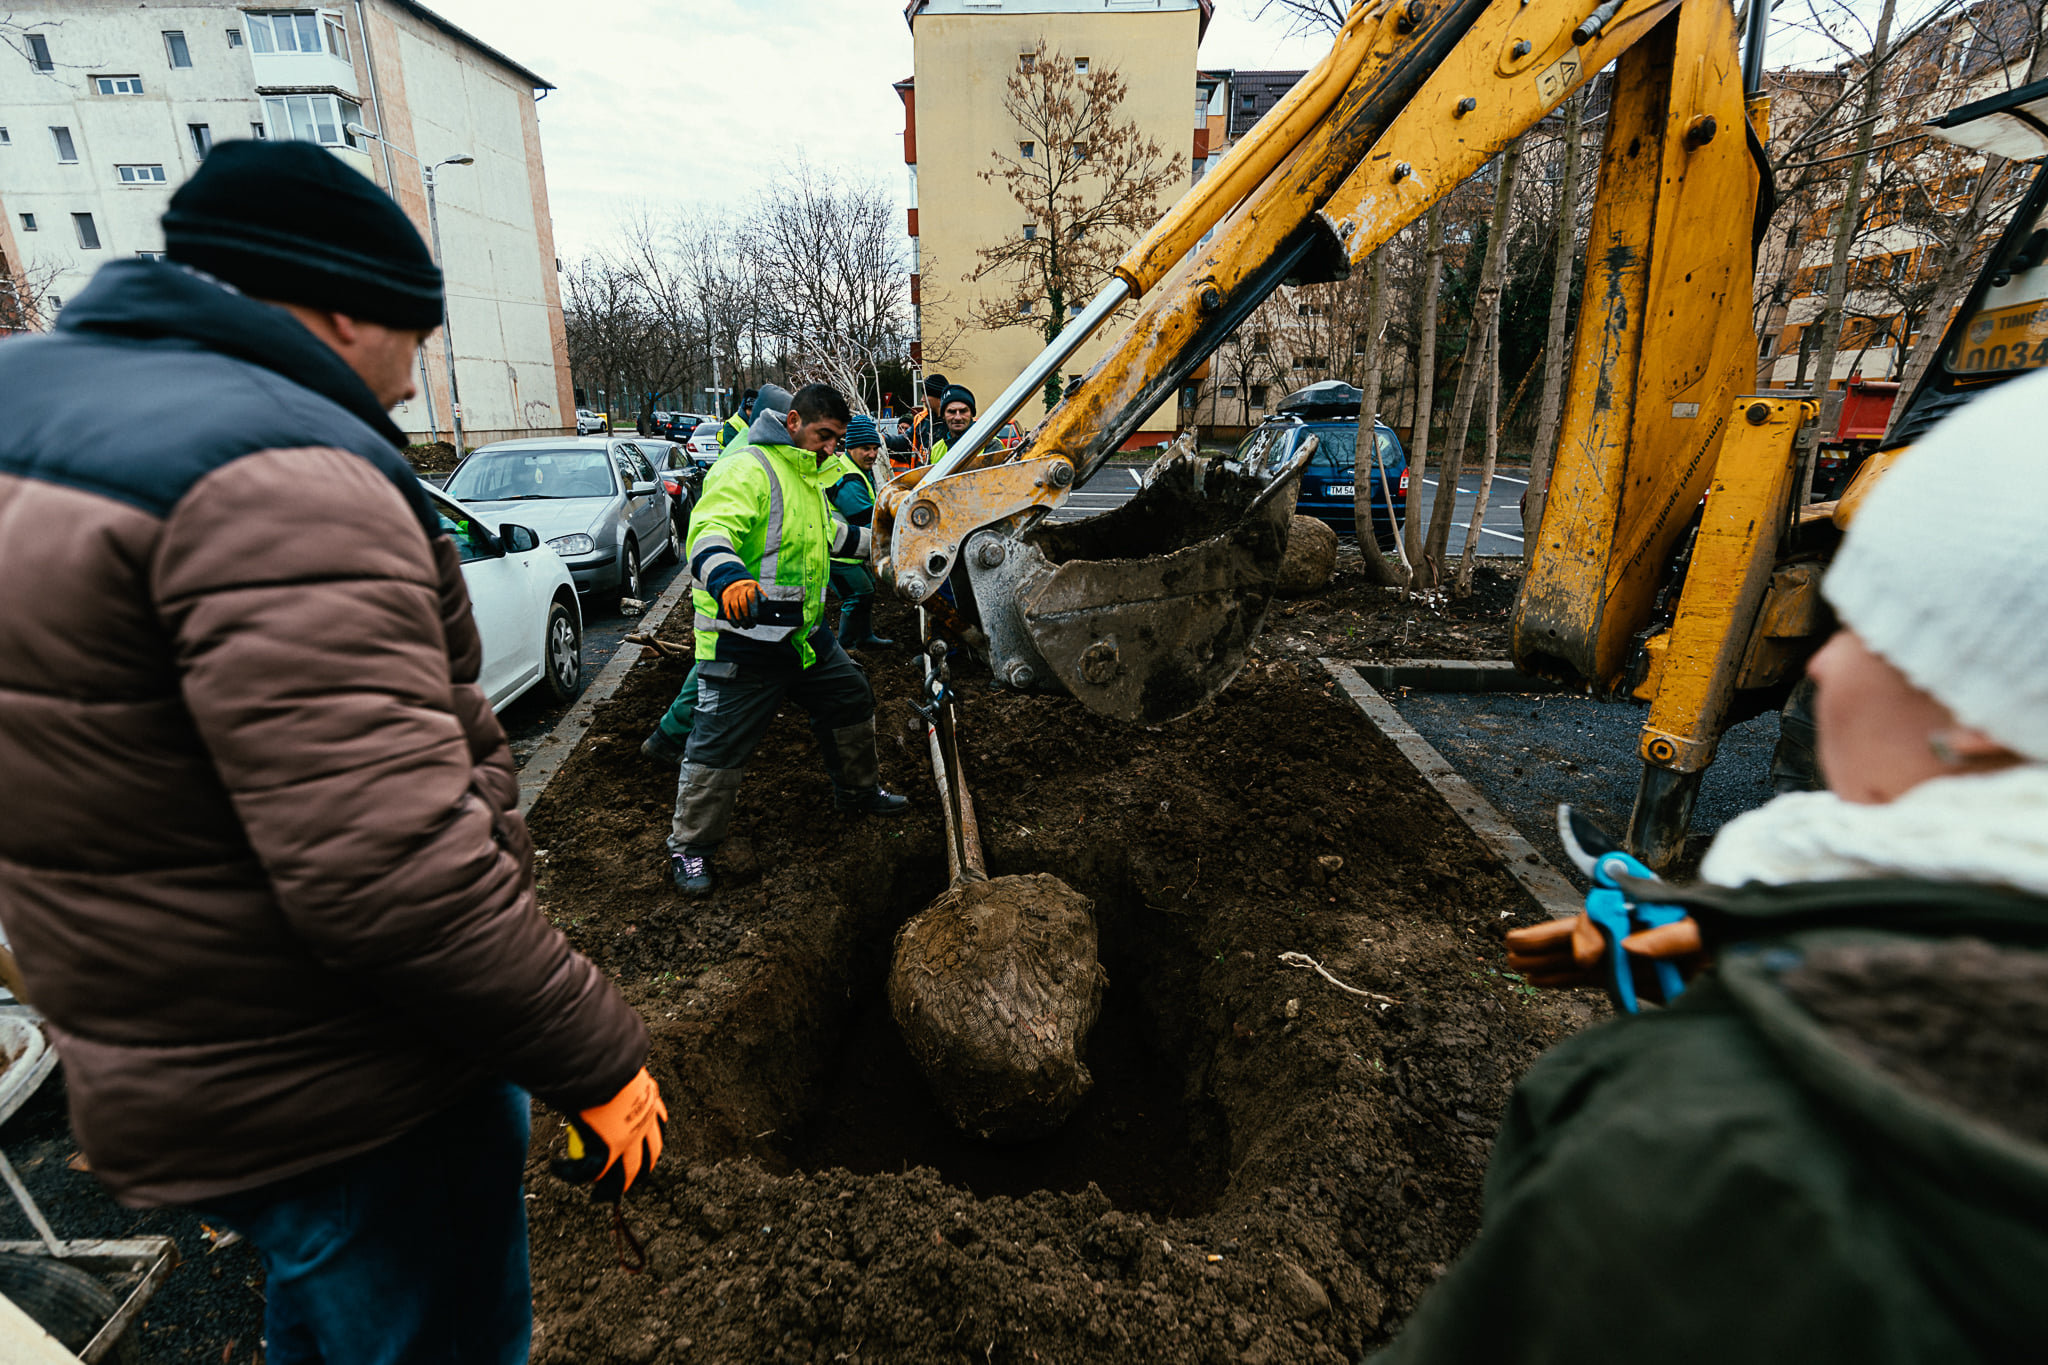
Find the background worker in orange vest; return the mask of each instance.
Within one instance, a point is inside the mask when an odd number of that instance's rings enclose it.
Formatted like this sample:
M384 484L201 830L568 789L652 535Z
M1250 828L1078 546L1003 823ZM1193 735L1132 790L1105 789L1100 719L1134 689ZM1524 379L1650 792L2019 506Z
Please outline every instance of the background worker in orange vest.
M925 402L914 417L911 432L911 459L902 461L896 451L890 452L893 471L899 473L914 466L929 463L931 449L935 442L943 438L944 428L940 413L940 402L950 383L943 374L931 374L924 381Z

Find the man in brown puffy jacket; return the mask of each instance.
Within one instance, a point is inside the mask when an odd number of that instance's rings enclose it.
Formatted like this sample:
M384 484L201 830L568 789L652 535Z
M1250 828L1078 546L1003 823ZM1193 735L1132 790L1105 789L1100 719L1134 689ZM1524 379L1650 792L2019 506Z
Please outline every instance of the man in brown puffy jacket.
M306 143L222 143L174 198L164 220L168 260L111 263L67 309L53 334L0 346L0 917L65 1067L73 1129L100 1180L128 1205L194 1204L245 1233L266 1261L268 1360L282 1362L524 1361L530 1317L523 1196L529 1093L569 1116L573 1162L563 1172L614 1194L659 1155L664 1110L648 1073L644 1024L535 907L530 843L503 734L476 683L481 650L455 553L405 461L386 408L410 395L412 357L442 316L441 275L403 211L326 151Z

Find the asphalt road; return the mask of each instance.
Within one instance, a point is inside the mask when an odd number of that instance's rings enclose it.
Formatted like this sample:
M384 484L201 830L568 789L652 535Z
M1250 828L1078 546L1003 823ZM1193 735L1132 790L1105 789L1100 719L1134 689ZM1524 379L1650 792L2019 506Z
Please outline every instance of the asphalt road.
M1519 501L1528 481L1522 471L1497 471L1476 553L1490 555L1518 555L1523 545ZM1072 521L1106 512L1130 500L1140 485L1142 467L1107 464L1075 491L1051 519L1057 521ZM1478 474L1468 473L1459 479L1454 525L1448 544L1448 553L1462 554L1479 485ZM1430 516L1436 492L1436 480L1425 479L1418 514Z
M1391 698L1402 716L1566 875L1584 886L1556 838L1555 813L1558 803L1567 801L1617 837L1626 831L1642 767L1637 748L1645 707L1562 694L1431 694L1411 692ZM1778 734L1778 714L1770 712L1727 730L1704 778L1691 824L1688 863L1722 823L1771 799L1769 765Z

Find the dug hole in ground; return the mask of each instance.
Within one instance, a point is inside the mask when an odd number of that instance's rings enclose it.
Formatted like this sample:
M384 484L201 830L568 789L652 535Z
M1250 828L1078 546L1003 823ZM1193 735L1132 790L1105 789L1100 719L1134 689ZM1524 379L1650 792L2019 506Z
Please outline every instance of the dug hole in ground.
M993 875L1051 872L1093 900L1109 987L1087 1054L1095 1088L1060 1134L1023 1146L987 1147L950 1129L890 1020L884 985L894 932L947 886L943 828L914 695L909 613L885 602L875 623L899 648L863 656L876 689L884 782L916 803L908 819L840 818L801 713L784 711L748 770L713 897L690 902L671 889L663 850L676 776L641 759L637 747L685 679L687 658L637 664L532 813L543 907L646 1016L670 1117L668 1154L626 1214L647 1249L644 1273L623 1270L608 1215L543 1173L560 1128L539 1114L530 1170L536 1361L1346 1362L1386 1340L1476 1232L1490 1140L1513 1082L1543 1049L1605 1009L1588 994L1538 994L1504 975L1501 935L1540 912L1452 812L1314 664L1313 656L1496 655L1515 583L1487 569L1469 602L1418 612L1365 583L1348 543L1333 585L1308 600L1277 604L1246 673L1192 718L1152 731L1098 721L1071 699L990 692L982 675L960 677L962 750ZM1279 958L1305 952L1346 983L1395 1003L1355 997ZM687 645L689 611L679 610L660 634Z

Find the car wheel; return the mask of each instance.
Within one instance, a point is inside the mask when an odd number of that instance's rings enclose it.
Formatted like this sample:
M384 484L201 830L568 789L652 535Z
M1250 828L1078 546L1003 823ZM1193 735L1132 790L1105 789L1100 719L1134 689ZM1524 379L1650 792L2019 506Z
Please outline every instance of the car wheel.
M575 613L559 599L550 603L544 634L543 679L548 692L557 702L567 703L580 694L583 678L581 659L581 633Z
M642 599L643 583L640 555L636 542L629 538L624 546L620 590L621 596L638 600Z

